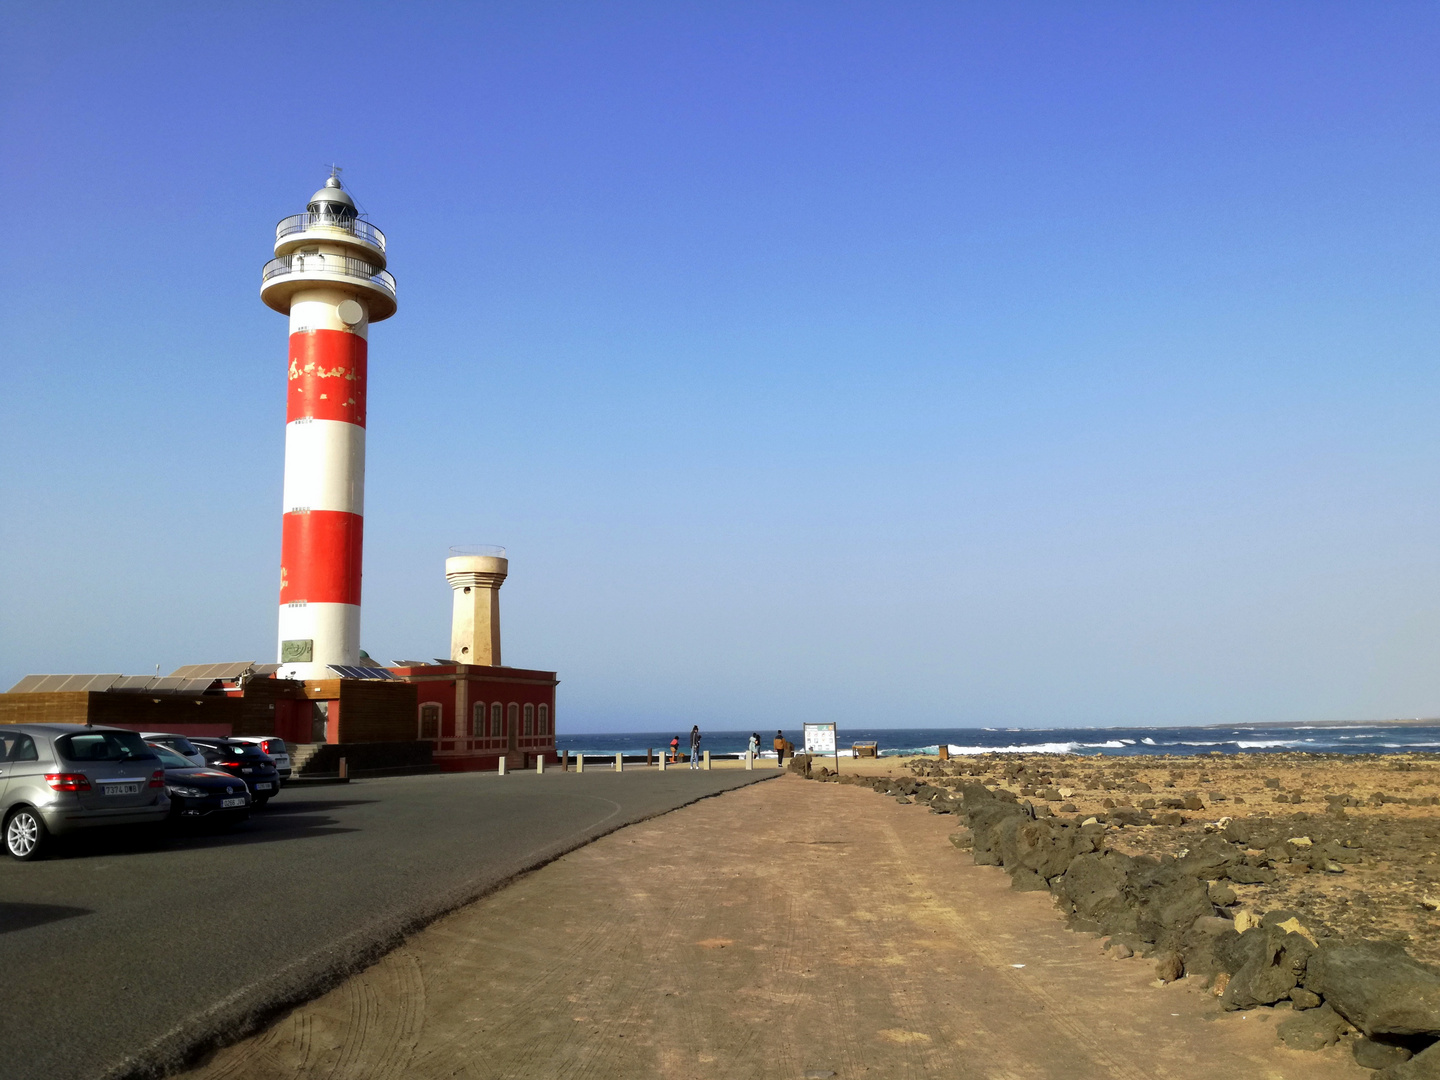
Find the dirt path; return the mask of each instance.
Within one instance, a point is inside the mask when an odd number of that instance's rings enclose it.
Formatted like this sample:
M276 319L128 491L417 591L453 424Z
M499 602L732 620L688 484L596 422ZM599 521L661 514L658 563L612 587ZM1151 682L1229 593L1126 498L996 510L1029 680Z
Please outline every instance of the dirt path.
M563 1077L630 1078L974 1077L989 1080L1246 1080L1250 1078L1356 1079L1370 1076L1338 1049L1317 1054L1289 1051L1274 1036L1272 1019L1221 1013L1209 994L1184 982L1157 988L1145 961L1107 961L1095 940L1065 931L1045 894L1011 892L1003 871L972 866L944 840L955 819L878 797L868 790L784 779L714 798L601 839L431 927L369 970L187 1074L193 1080Z

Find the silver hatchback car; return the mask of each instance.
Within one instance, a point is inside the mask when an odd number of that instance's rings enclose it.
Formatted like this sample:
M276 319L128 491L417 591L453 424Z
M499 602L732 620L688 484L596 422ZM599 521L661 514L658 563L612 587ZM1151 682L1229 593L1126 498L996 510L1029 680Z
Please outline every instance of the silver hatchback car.
M122 729L66 724L0 725L0 811L5 848L14 858L26 860L38 857L46 850L50 837L90 826L162 823L170 809L161 761L138 733Z

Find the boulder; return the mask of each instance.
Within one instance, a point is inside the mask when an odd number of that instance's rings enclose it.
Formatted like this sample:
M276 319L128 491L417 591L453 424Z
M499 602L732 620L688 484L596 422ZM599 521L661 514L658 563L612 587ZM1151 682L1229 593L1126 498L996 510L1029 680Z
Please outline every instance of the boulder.
M999 827L1007 820L1014 817L1025 817L1023 809L1017 803L992 800L979 805L976 809L967 811L967 817L972 836L975 863L979 865L1001 865Z
M1247 930L1226 947L1217 950L1221 964L1232 973L1221 1002L1226 1009L1242 1010L1270 1004L1287 997L1305 973L1313 948L1309 941L1299 933L1288 933L1278 927L1255 926Z
M1184 956L1186 969L1189 973L1206 976L1214 976L1223 972L1229 975L1230 969L1222 958L1232 952L1239 936L1230 920L1219 917L1203 917L1196 920L1184 937L1181 947Z
M1253 884L1272 883L1277 880L1277 875L1273 870L1262 867L1254 867L1241 863L1228 868L1225 875L1232 881L1239 884Z
M1078 855L1073 859L1057 886L1056 894L1061 906L1075 918L1097 923L1108 933L1135 932L1135 917L1126 904L1124 888L1133 860L1128 856L1113 852L1090 852Z
M1210 880L1217 880L1224 877L1227 868L1242 861L1242 856L1232 845L1224 841L1220 836L1211 834L1195 844L1179 862L1180 867L1187 873L1195 877Z
M1354 1044L1352 1050L1356 1063L1367 1069L1381 1070L1410 1060L1413 1054L1409 1048L1399 1045L1360 1037Z
M1182 977L1186 970L1184 961L1178 951L1171 949L1163 952L1159 955L1156 965L1156 976L1161 982L1170 983L1175 981Z
M1316 1051L1335 1044L1349 1025L1326 1004L1320 1007L1302 1012L1282 1021L1277 1027L1277 1034L1290 1049Z
M1143 940L1171 946L1202 917L1214 916L1215 910L1209 899L1206 884L1182 871L1174 860L1155 865L1136 861L1127 877L1125 896L1136 912L1138 930Z
M1389 942L1364 942L1348 945L1321 945L1309 962L1305 987L1322 996L1344 1017L1366 1035L1440 1035L1440 975L1412 959L1400 945Z
M1013 817L998 828L1002 865L1010 872L1031 871L1046 881L1064 873L1073 859L1080 853L1092 851L1093 835L1073 826L1051 820L1042 821Z
M1209 886L1208 893L1212 903L1223 908L1237 903L1238 896L1234 890L1219 880Z
M1417 1054L1409 1060L1389 1067L1377 1074L1377 1080L1440 1080L1440 1042Z

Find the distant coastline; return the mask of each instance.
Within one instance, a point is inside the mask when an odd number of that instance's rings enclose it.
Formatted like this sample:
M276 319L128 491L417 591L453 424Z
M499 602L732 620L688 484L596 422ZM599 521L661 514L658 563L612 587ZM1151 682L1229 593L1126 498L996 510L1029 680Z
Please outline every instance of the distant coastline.
M1440 718L1416 718L1412 719L1399 719L1356 721L1266 721L1220 724L1196 725L1197 729L1204 730L1227 729L1231 730L1268 729L1340 728L1407 727L1433 727L1440 726Z

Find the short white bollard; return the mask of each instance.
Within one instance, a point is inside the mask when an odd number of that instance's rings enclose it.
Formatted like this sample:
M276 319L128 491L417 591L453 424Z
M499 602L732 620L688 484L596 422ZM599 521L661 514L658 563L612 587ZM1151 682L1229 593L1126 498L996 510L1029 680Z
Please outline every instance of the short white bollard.
M545 759L543 753L536 756L536 770L537 774L543 774L545 770Z
M621 752L617 752L615 755L615 763L614 768L617 773L623 771L623 756Z
M575 771L578 773L583 773L584 763L584 754L576 751L575 758Z
M659 771L665 771L667 766L667 759L666 755L663 751L658 760Z
M711 766L711 758L709 750L703 751L702 764L702 768L705 770L710 770Z
M502 776L507 775L507 759L505 756L501 756L498 761L498 765L497 769L498 775Z
M745 756L745 763L744 768L748 771L753 771L754 765L754 756L748 749Z

